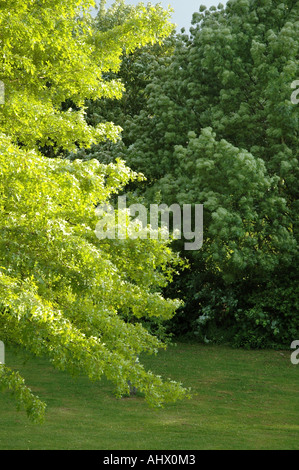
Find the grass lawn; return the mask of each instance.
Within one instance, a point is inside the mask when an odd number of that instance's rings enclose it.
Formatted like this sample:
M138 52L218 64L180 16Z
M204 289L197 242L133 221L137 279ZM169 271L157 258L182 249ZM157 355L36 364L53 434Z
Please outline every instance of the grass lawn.
M73 379L66 374L56 370L44 359L34 359L24 364L21 354L16 356L8 348L6 352L6 362L8 366L19 370L32 390L47 403L46 422L42 425L32 424L23 412L17 412L8 392L0 395L0 450L40 449L61 450L154 450L275 449L299 449L299 367L290 363L290 351L252 351L236 350L225 347L179 343L176 347L172 346L155 357L146 357L143 363L160 375L180 381L186 386L192 388L193 394L191 399L167 406L159 410L149 408L141 397L115 399L112 384L104 380L98 383L91 383L84 377Z

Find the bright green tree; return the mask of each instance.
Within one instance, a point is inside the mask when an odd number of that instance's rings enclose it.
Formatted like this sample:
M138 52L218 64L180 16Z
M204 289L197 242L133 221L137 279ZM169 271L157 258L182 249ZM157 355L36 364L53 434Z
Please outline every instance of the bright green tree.
M120 81L125 89L120 99L116 100L112 98L106 97L95 100L91 99L86 99L86 122L94 127L101 122L112 121L122 128L121 139L116 142L109 140L95 144L90 148L83 148L68 156L72 159L77 158L86 159L95 158L102 162L112 162L118 157L122 158L125 151L125 146L127 142L126 133L134 121L134 116L146 107L148 96L146 88L158 72L160 63L166 60L171 61L175 43L174 29L168 36L161 41L147 44L133 51L124 49L120 66L117 71L110 71L105 74L106 79ZM138 6L126 4L125 0L116 0L110 8L105 8L106 0L102 0L95 21L95 29L100 32L106 32L122 25L135 16Z
M122 53L161 39L169 34L168 13L160 8L140 5L126 23L104 32L94 30L87 10L94 2L86 0L9 0L0 3L1 46L0 77L5 86L5 104L0 107L0 225L1 229L0 252L0 339L6 343L19 346L36 355L46 355L55 366L72 374L83 373L93 380L98 380L104 375L114 383L118 397L129 391L129 382L143 392L149 404L158 405L186 396L186 390L172 381L164 382L135 360L141 352L156 353L163 344L144 329L140 323L128 322L124 318L160 317L171 318L180 303L162 298L161 290L170 279L179 261L166 242L158 240L98 239L95 233L98 218L95 208L107 204L110 198L132 180L140 177L120 161L107 166L95 160L87 162L47 158L40 151L52 146L66 152L106 139L117 140L119 129L113 123L101 122L95 127L88 126L84 118L85 98L120 97L123 87L119 80L106 80L105 74L120 67ZM24 406L30 417L36 420L42 419L46 405L31 393L21 376L7 366L0 365L0 386L12 390L19 405ZM70 101L74 107L65 106Z
M198 318L200 331L212 319L231 331L232 322L246 336L248 330L254 337L252 343L261 344L265 336L272 344L277 341L287 345L292 335L298 333L299 322L294 301L286 308L280 306L299 293L296 286L298 254L298 106L291 101L292 84L298 77L298 64L299 6L297 1L256 0L230 0L225 8L221 4L208 10L204 6L194 16L190 35L178 36L173 59L162 64L156 76L146 88L147 104L126 131L127 146L125 158L132 169L143 172L148 180L144 193L150 204L158 193L165 204L180 203L204 204L204 246L200 252L187 254L192 260L192 271L183 288L179 281L177 288L185 291L193 310L193 318ZM192 318L191 311L187 309L184 320Z

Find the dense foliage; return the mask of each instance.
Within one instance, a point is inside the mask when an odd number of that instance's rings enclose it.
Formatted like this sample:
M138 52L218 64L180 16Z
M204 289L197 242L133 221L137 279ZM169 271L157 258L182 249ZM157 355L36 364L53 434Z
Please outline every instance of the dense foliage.
M160 8L138 6L126 23L104 32L94 30L87 10L94 2L86 0L10 0L0 3L1 44L0 77L5 86L5 102L0 109L0 231L0 338L8 345L17 345L36 355L46 355L56 367L74 373L84 373L93 380L99 380L103 374L114 383L118 397L129 391L129 382L143 392L149 404L158 405L186 396L186 390L172 381L163 382L161 378L144 369L137 359L141 352L155 353L164 346L159 339L149 334L135 318L172 318L180 301L164 299L161 293L180 261L170 249L167 242L158 240L98 239L95 230L98 220L96 208L108 204L109 199L131 181L140 178L120 161L105 166L96 160L85 162L46 157L43 153L73 151L77 148L108 139L116 141L120 129L111 122L102 122L93 128L85 121L84 99L120 97L123 86L118 80L109 80L105 74L109 71L116 72L120 66L123 50L130 52L150 42L155 42L168 35L173 27L167 23L168 13ZM18 404L24 406L32 419L42 419L45 406L26 386L21 376L7 366L0 365L0 385L14 392Z
M95 158L108 163L115 160L117 153L122 159L125 145L130 143L127 139L127 132L134 120L134 116L146 107L148 96L147 87L155 76L159 68L159 64L167 59L171 61L176 42L174 29L163 41L145 45L134 50L123 49L119 68L115 71L110 70L104 74L107 79L117 81L123 84L124 89L121 97L116 100L109 97L102 97L96 100L92 99L86 99L86 122L90 125L95 127L102 122L111 121L122 129L121 139L116 142L107 139L91 146L91 148L82 148L73 153L68 153L68 159L80 158L84 160ZM116 0L109 9L105 8L106 0L101 0L99 11L95 19L95 29L100 32L106 32L127 23L130 18L136 14L136 6L126 4L124 0Z
M0 339L9 344L24 347L32 354L48 356L55 366L73 373L85 373L94 381L105 375L114 382L118 396L128 393L130 385L138 387L150 404L157 405L187 396L180 384L161 380L135 360L142 351L153 353L165 345L149 331L164 331L161 321L167 321L170 332L204 341L226 342L243 347L287 347L299 336L298 272L298 102L290 97L297 96L298 62L299 4L294 0L229 0L226 7L201 8L194 15L190 34L174 35L168 12L158 6L130 6L119 0L107 11L103 0L97 18L93 21L88 12L93 0L0 0L1 49L0 82L5 88L5 102L0 107L0 230ZM95 232L99 214L95 209L110 203L124 190L135 202L153 203L204 204L204 245L200 251L184 251L182 240L175 240L171 250L168 241L134 238L98 239ZM46 405L32 394L20 375L6 366L0 366L0 386L13 390L18 404L24 406L33 420L42 418ZM182 272L180 254L188 259L191 268ZM129 220L127 212L122 217L122 230L127 227Z
M132 169L143 172L148 179L141 191L148 204L159 200L167 204L180 203L204 204L204 246L200 252L184 253L190 260L192 269L179 278L172 289L174 295L183 294L185 306L171 324L176 333L195 333L203 340L229 341L236 345L260 347L278 345L289 346L291 340L299 334L298 301L298 107L291 99L293 84L298 77L298 60L299 6L296 0L230 0L224 9L221 4L208 10L203 6L194 16L190 34L177 35L173 56L162 55L143 94L147 102L132 120L128 114L123 119L124 134L123 144L112 147L112 156L124 158ZM182 246L177 243L177 249L182 251ZM145 60L142 67L147 70Z

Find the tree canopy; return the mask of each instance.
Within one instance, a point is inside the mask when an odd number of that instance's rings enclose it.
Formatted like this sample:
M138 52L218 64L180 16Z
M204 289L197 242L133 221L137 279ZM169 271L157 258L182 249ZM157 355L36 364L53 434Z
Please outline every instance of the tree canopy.
M225 8L221 5L208 9L203 6L194 13L189 35L181 34L176 37L174 53L170 56L161 57L144 92L146 102L133 119L123 118L124 138L123 145L112 146L114 157L122 157L133 170L144 172L148 182L138 188L149 204L157 198L169 205L173 203L204 204L204 246L199 252L184 254L192 260L192 270L178 280L175 290L184 292L186 298L185 321L190 329L204 331L204 324L214 320L228 331L237 331L252 344L261 344L266 334L268 345L280 341L286 345L290 335L297 331L299 327L294 300L298 292L296 285L298 253L298 105L291 98L298 74L298 2L293 0L277 1L229 0ZM179 331L184 329L182 320L177 327ZM288 308L281 310L281 305L289 302Z
M129 382L143 392L148 403L158 406L186 396L188 391L173 381L165 381L144 368L136 359L141 352L156 353L164 344L145 329L137 320L146 317L171 318L180 302L163 298L161 290L171 278L180 260L164 240L97 239L95 230L98 219L95 209L109 203L109 199L131 181L140 178L121 161L105 165L95 160L86 162L44 157L43 152L47 147L70 151L107 139L116 140L120 129L111 122L103 122L91 127L85 120L85 99L121 97L123 86L118 80L108 80L104 74L120 69L122 50L133 51L144 44L158 42L173 29L168 20L170 14L159 7L139 5L126 22L106 31L95 31L88 11L93 2L88 0L9 0L0 3L1 46L0 77L5 86L5 103L0 108L0 184L1 202L0 223L1 229L0 254L0 337L5 343L22 347L35 355L46 355L55 366L73 374L84 373L92 380L98 380L104 375L114 383L118 397L129 391ZM23 405L32 419L43 419L45 404L32 394L21 376L7 366L0 365L0 386L12 390L19 405Z
M203 203L205 207L205 251L211 263L214 259L222 271L227 265L229 274L249 273L255 264L259 272L271 271L284 260L288 264L292 263L297 244L294 235L298 189L298 108L291 103L291 84L297 75L298 43L298 3L287 0L283 5L271 0L263 2L237 1L228 2L227 8L204 10L194 14L190 37L179 41L172 61L160 69L160 73L149 85L147 107L141 111L131 127L130 144L127 154L127 162L136 170L144 172L151 183L150 195L159 190L165 202Z

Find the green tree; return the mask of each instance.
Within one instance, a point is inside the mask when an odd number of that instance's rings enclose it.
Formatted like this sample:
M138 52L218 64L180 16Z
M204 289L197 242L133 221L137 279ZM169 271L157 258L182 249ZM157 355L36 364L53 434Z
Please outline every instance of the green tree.
M119 69L123 50L130 51L169 35L168 13L158 8L140 5L126 23L104 32L94 31L88 11L93 2L86 0L10 0L0 3L1 44L0 77L5 86L5 104L0 107L0 190L1 198L0 223L1 229L0 254L0 337L5 343L19 346L36 355L47 355L54 366L73 374L83 373L93 380L99 380L104 374L114 383L118 397L129 391L128 381L142 392L149 404L158 405L184 397L188 391L172 381L164 382L137 362L136 358L141 352L156 353L163 344L137 323L125 321L124 318L156 317L171 318L180 302L162 298L161 290L169 280L180 261L164 241L156 240L107 239L99 240L94 232L99 218L94 208L108 204L109 199L132 180L140 178L120 161L106 166L95 160L86 162L44 157L40 152L48 145L68 151L103 140L118 138L119 128L112 123L102 122L93 128L85 121L85 98L120 97L123 88L119 80L106 80L105 73ZM0 365L0 386L12 390L19 405L25 406L30 418L41 420L46 406L26 386L21 376L6 366ZM66 109L66 102L71 102L75 106Z
M192 261L192 270L189 276L183 278L184 288L179 280L176 289L186 291L185 321L196 318L200 321L199 331L205 331L203 325L215 320L227 329L232 319L237 329L254 331L263 339L265 334L271 342L286 340L285 318L279 318L279 299L286 301L289 297L288 284L294 289L298 273L298 107L291 102L292 84L298 77L298 2L293 0L234 1L230 0L225 9L221 4L208 10L204 6L194 16L190 35L178 36L172 60L163 64L146 90L147 104L126 130L127 147L124 153L126 161L133 170L143 172L148 180L143 192L150 204L158 193L165 204L178 203L204 204L204 245L201 251L187 254ZM276 308L260 301L259 308L253 311L251 296L264 299L278 287ZM294 303L289 303L294 327L292 331L298 331L299 326Z
M120 82L124 88L121 98L117 100L109 97L101 97L97 100L91 99L86 99L86 122L90 125L95 127L102 122L111 121L122 128L121 139L116 142L109 140L92 145L91 148L83 148L67 156L72 159L79 158L86 160L95 158L102 162L108 163L124 156L127 140L126 132L134 122L134 116L146 107L148 96L146 88L158 72L160 63L166 60L171 61L172 55L175 45L175 35L174 30L161 41L152 42L132 51L123 48L120 67L115 71L108 71L105 75L106 79ZM101 0L99 10L95 20L95 29L99 32L107 32L128 22L136 13L138 6L125 4L125 0L116 0L110 8L105 8L106 0ZM161 8L157 4L156 8Z

